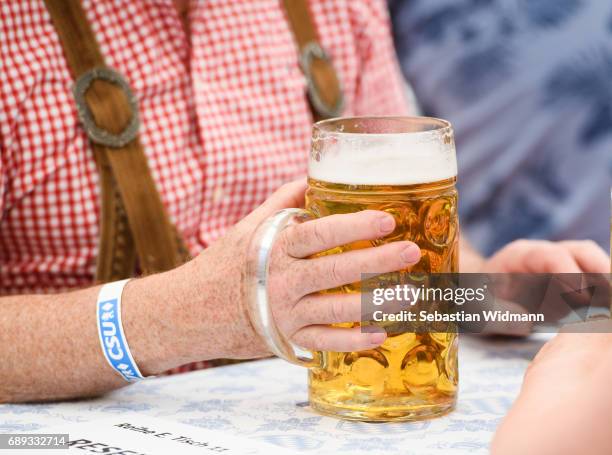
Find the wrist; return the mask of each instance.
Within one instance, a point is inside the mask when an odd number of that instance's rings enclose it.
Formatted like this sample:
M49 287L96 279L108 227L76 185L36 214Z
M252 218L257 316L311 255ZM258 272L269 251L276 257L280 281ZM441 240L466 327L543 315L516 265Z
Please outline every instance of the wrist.
M228 270L222 260L212 260L207 252L176 269L129 282L124 291L124 321L126 333L133 355L143 374L153 375L187 363L218 358L252 358L267 355L267 351L252 327L242 304L244 297L243 286L236 276L241 275L240 271Z
M198 316L191 321L196 323L198 332L204 337L198 353L198 360L221 358L253 358L268 355L267 349L251 324L245 305L244 262L239 256L240 248L237 244L235 248L223 249L213 245L184 267L190 268L191 285L186 291L193 294L193 314Z
M189 361L183 361L183 356L188 355L180 345L180 334L177 326L172 322L172 302L179 297L173 289L171 271L129 281L126 285L123 292L123 308L122 315L125 334L133 357L144 376L156 375Z

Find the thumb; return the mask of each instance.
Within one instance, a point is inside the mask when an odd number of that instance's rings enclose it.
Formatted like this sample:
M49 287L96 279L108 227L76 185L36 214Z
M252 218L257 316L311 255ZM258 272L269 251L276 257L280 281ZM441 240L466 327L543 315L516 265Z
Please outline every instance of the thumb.
M270 216L279 210L286 208L299 208L304 207L305 199L305 192L307 188L307 183L305 178L303 178L283 185L277 190L258 208L253 213L254 217L261 219Z

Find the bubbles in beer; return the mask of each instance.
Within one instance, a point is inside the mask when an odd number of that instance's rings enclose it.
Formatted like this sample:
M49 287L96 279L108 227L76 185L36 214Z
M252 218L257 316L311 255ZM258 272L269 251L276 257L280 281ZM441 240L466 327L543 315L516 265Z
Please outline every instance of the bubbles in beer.
M388 359L378 350L367 350L367 351L347 353L344 357L344 364L351 379L351 386L365 388L368 394L376 396L384 392L385 377L385 369L389 367ZM364 390L359 391L363 394Z
M405 350L410 348L411 346L416 345L419 341L416 333L401 333L397 335L389 337L381 347L380 349L386 354L384 355L389 355L388 352L392 352L401 349Z
M367 209L386 211L395 217L396 229L384 238L357 242L334 249L326 254L379 246L389 242L407 240L417 243L422 251L421 261L411 268L377 277L379 281L394 284L405 284L412 273L458 272L457 195L454 186L457 170L454 142L450 123L436 119L386 117L334 119L315 125L308 168L309 184L307 207L317 217L361 211ZM324 353L324 366L310 371L310 401L313 408L323 412L363 420L378 420L422 418L447 412L454 406L457 384L456 332L452 331L432 334L414 329L418 333L404 333L402 323L388 322L383 327L387 333L387 340L377 349L356 353ZM360 292L361 283L353 283L330 292ZM447 326L441 323L438 328L445 331Z
M445 333L441 331L439 332L430 332L429 337L441 347L444 348L448 343L450 341L449 338L450 333Z
M434 273L437 271L443 270L443 264L445 263L445 259L444 255L421 247L421 254L422 252L421 260L416 265L412 267L412 271L416 273L427 273L425 274Z
M423 231L426 239L432 244L437 247L444 247L454 240L456 229L456 223L452 222L455 216L455 204L445 198L439 198L422 207L423 215L419 218L424 220Z
M416 395L429 395L434 392L440 375L440 371L438 367L438 360L440 353L435 347L429 344L420 344L407 352L402 361L401 366L403 383L410 392Z
M420 416L424 406L431 406L431 412L452 407L457 387L457 337L455 332L443 332L447 326L439 327L440 333L405 333L398 328L402 325L390 322L385 327L388 338L378 349L355 353L325 353L325 368L310 370L310 403L318 409L335 413L341 412L350 417L355 413L373 420L404 416L412 406ZM422 260L412 268L411 272L456 272L458 267L456 193L452 179L434 183L402 186L385 185L375 186L331 183L310 179L306 206L319 217L339 213L350 213L366 209L381 210L393 215L396 221L396 229L384 238L371 241L362 241L330 250L323 254L332 254L380 245L391 241L410 240L418 243L422 252ZM380 275L377 279L381 287L385 282L398 283L407 282L408 271ZM361 284L355 283L329 292L359 292Z

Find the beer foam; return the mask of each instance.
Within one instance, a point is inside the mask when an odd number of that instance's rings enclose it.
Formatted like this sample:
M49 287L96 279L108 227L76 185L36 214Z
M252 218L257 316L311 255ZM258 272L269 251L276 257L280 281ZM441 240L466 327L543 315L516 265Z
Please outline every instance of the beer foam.
M353 185L406 185L430 183L457 177L457 166L454 142L451 135L443 136L437 132L432 131L408 134L375 134L369 135L349 133L343 133L334 140L329 137L322 137L313 141L313 150L310 156L308 168L309 177L326 182Z

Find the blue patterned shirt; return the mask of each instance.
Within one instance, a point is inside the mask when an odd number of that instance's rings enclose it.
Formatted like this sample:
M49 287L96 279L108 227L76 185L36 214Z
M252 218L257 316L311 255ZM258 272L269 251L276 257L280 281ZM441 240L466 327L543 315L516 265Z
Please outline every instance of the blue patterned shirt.
M413 87L425 113L450 120L455 126L459 165L460 212L467 237L487 255L516 238L571 239L593 239L609 252L610 228L610 190L612 183L612 0L390 0L396 45L403 72Z

